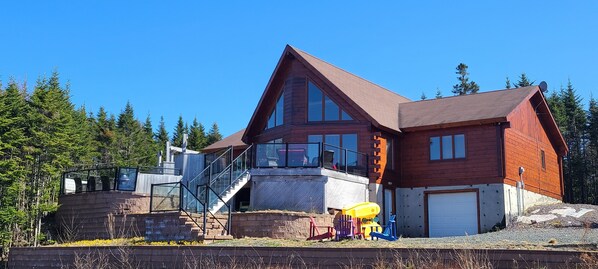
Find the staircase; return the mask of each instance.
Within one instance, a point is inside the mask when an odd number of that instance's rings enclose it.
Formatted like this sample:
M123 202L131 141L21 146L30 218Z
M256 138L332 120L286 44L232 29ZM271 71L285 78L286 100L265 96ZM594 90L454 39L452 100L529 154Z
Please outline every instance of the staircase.
M236 158L232 158L233 151L231 147L222 153L194 178L186 183L181 182L161 184L152 184L152 196L150 204L150 212L169 212L161 214L154 214L154 217L146 222L146 238L151 241L154 237L158 240L212 240L233 239L230 235L230 217L231 207L228 203L240 189L244 187L250 180L249 170L252 150L250 146ZM162 221L158 223L155 219Z

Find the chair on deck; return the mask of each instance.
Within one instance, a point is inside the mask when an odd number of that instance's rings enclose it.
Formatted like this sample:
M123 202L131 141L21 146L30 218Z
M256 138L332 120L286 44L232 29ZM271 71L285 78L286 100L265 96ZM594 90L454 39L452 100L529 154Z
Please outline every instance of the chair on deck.
M382 232L378 232L376 231L370 232L370 237L371 235L372 240L377 239L382 239L390 241L394 241L398 240L396 228L396 215L391 215L391 216L387 224Z
M363 239L363 234L361 230L361 220L358 218L353 218L349 215L340 215L339 219L335 223L335 231L336 229L335 240L338 241L344 239L355 239L359 238Z

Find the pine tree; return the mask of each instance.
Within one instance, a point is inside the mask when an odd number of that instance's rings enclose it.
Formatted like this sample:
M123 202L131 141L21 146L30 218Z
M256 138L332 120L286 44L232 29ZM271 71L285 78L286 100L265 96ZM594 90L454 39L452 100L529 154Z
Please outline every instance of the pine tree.
M592 97L589 102L588 119L587 129L588 145L588 152L586 160L586 170L589 172L588 177L591 181L591 186L595 186L590 193L593 197L589 200L594 204L598 204L598 191L597 193L598 185L598 105L595 99Z
M202 124L197 121L197 117L196 119L195 117L189 131L188 146L189 149L196 150L196 151L200 150L206 146L207 139L206 137L205 130Z
M426 100L427 98L427 97L423 91L420 97L420 100Z
M460 63L456 68L458 76L459 83L453 86L452 92L456 95L463 95L477 93L479 90L479 86L473 81L469 82L469 74L467 71L468 67L465 63Z
M73 118L75 127L73 136L72 137L73 147L70 151L72 160L77 164L83 166L93 164L93 159L97 154L94 149L93 129L95 125L95 120L92 116L88 118L84 105L77 110L73 111Z
M153 129L151 121L150 115L148 114L145 121L142 126L143 130L143 142L141 146L142 152L144 156L147 156L147 159L145 160L145 164L150 166L157 163L157 153L159 150L159 146L153 138Z
M207 140L206 144L209 145L210 145L222 139L222 136L219 131L219 128L216 122L215 121L212 125L212 126L207 135Z
M182 117L182 115L180 115L176 124L172 139L172 145L177 147L181 147L182 145L183 139L183 135L188 132Z
M164 150L166 146L166 142L169 141L169 136L165 126L165 124L163 116L160 119L158 130L154 135L154 138L158 146L161 151L165 151Z
M513 85L517 88L531 86L536 81L530 81L527 77L526 73L522 73L519 77L519 79L515 85Z
M511 83L509 78L507 75L505 85L505 89L511 89Z

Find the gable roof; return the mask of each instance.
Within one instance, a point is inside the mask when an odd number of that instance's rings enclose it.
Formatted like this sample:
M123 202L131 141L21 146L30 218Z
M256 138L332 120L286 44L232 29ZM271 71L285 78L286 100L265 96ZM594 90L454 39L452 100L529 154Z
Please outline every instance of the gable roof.
M236 147L245 147L247 146L241 139L245 131L245 128L239 131L216 142L202 149L202 152L207 153L209 153L224 148L231 146Z
M525 100L529 99L531 95L540 89L536 86L530 86L509 90L502 90L458 96L440 98L407 103L401 105L400 110L400 128L403 130L410 130L425 129L437 127L445 127L448 125L463 125L474 122L506 122L509 114L520 104Z
M373 122L399 132L399 105L407 102L411 102L411 100L371 82L346 71L296 48L288 46L288 50L297 54L298 58L308 65L314 72L322 75L324 79L337 89L366 113Z
M269 92L274 91L271 86L281 66L288 61L288 55L291 55L308 69L321 79L331 88L339 93L347 103L353 104L359 110L376 126L381 126L399 132L399 104L411 101L410 100L371 82L357 76L291 46L287 45L284 50L271 77L249 122L248 127L243 137L245 140L251 127L255 121L258 111Z

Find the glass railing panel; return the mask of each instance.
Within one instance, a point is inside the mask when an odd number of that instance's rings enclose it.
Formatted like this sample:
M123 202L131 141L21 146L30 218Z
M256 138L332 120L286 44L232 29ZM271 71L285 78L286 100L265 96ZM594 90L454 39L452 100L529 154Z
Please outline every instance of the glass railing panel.
M262 168L277 167L284 167L286 164L286 156L285 152L286 148L286 144L272 143L268 143L264 144L256 144L255 153L256 163L256 167Z
M117 190L124 191L135 191L138 172L137 168L123 167L119 168L117 184Z
M61 186L61 193L66 194L101 191L107 191L115 189L115 179L117 168L99 168L97 169L89 169L66 172L63 175Z
M198 197L192 193L189 189L184 186L183 185L181 192L182 196L181 209L185 211L189 214L196 214L203 213L204 211L204 205Z
M150 200L150 212L171 211L177 211L181 208L180 189L181 185L177 181L177 183L152 184L152 188Z

